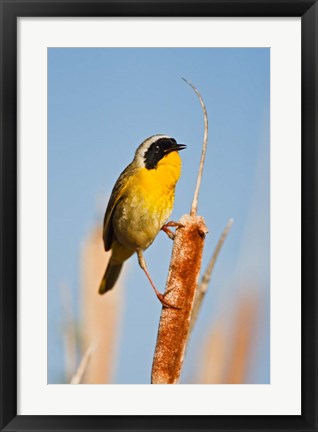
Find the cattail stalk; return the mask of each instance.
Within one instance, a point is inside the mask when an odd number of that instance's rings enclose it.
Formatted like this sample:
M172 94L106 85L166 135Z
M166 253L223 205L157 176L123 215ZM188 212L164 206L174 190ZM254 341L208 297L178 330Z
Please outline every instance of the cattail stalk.
M202 176L208 136L208 125L207 112L202 97L193 84L185 80L189 84L198 96L204 115L204 138L198 177L190 214L182 216L179 222L182 226L176 230L167 283L165 292L166 300L171 304L175 305L177 309L163 307L161 314L155 351L152 368L151 383L156 384L175 384L179 382L190 326L190 321L201 265L205 236L208 230L202 217L197 216L198 197Z
M252 349L255 342L255 330L258 324L258 312L259 308L258 301L258 297L256 297L242 299L238 306L236 313L233 332L232 351L230 355L232 361L229 362L227 376L225 377L226 383L233 384L238 384L247 383L247 376L250 366Z
M227 330L224 317L217 322L213 326L204 345L202 354L198 365L197 376L197 384L224 384L224 377L229 359L227 355L229 342L226 332ZM233 359L229 360L233 362Z
M121 313L123 289L123 276L118 282L112 291L103 296L98 295L98 287L111 253L105 253L101 239L102 237L101 227L95 227L85 240L82 250L81 281L82 307L82 326L81 328L83 351L92 344L96 345L95 351L88 365L83 379L83 383L88 384L104 384L112 382L115 371Z
M163 307L161 315L156 347L154 357L152 371L152 384L176 384L179 379L182 367L187 338L188 338L189 326L196 288L201 265L202 255L205 235L207 231L203 218L198 216L184 215L179 221L184 227L177 229L173 247L172 256L166 288L166 300L180 309L176 309Z

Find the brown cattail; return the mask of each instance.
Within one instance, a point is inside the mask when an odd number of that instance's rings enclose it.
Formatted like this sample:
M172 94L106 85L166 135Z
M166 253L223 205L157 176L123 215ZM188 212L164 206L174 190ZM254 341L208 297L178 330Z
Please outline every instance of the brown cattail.
M191 208L190 215L183 215L179 222L182 226L176 231L165 294L168 303L175 305L177 309L167 308L162 309L155 352L153 361L151 383L156 384L173 384L178 383L180 376L186 347L190 329L190 322L201 265L204 241L207 230L203 217L197 216L198 199L208 140L208 120L207 111L203 100L199 92L193 84L183 78L186 83L192 88L198 97L204 116L204 135L200 163L194 195Z
M214 325L209 335L205 344L198 374L198 383L203 384L224 384L224 373L226 365L226 360L227 344L228 342L224 325L224 319Z
M179 381L189 329L192 309L200 270L205 236L207 232L206 226L202 217L197 216L183 215L179 222L183 227L177 229L173 247L172 256L165 293L167 301L171 304L175 305L178 309L169 308L163 307L161 315L156 347L154 357L152 369L152 384L174 384Z
M85 352L90 346L94 346L94 349L90 356L82 382L93 384L111 382L115 368L116 353L121 313L122 299L122 288L123 274L112 291L102 296L98 294L98 288L102 277L106 268L110 253L105 253L102 240L102 233L100 228L95 228L84 243L82 255L82 312L83 318L82 325L83 347Z
M253 297L249 299L245 298L240 301L238 305L234 321L234 328L232 342L232 348L228 364L228 368L225 380L226 383L233 384L246 383L246 379L250 364L252 350L254 341L254 337L258 322L257 318L258 314L258 299Z
M258 319L259 301L254 292L250 298L244 297L236 301L234 308L234 313L230 316L224 316L214 324L208 336L204 346L202 360L198 374L198 382L206 384L240 384L247 383L247 375L251 365L251 356L253 351L255 340L255 333L258 323Z

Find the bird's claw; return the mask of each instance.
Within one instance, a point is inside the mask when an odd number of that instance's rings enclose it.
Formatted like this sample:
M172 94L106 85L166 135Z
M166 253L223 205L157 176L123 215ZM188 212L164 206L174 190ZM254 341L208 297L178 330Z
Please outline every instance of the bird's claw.
M165 232L171 240L174 240L175 236L175 233L165 226L164 226L160 229Z
M169 221L169 222L162 226L161 230L162 230L167 234L170 239L174 240L175 236L175 233L168 228L170 227L174 227L179 228L184 227L184 225L178 222L173 221Z
M168 293L163 294L159 293L157 293L157 297L163 306L168 308L177 309L175 310L180 310L181 308L174 305L173 305L165 300L165 295Z

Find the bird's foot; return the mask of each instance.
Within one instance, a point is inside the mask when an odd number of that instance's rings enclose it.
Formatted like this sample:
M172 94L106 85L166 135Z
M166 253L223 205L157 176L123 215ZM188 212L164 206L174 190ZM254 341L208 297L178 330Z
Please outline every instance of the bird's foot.
M165 299L165 295L168 293L162 294L160 292L156 292L157 297L161 303L164 307L170 308L178 310L182 309L181 308L176 306L172 304L166 300Z
M181 224L181 223L173 221L169 221L169 222L162 226L161 230L162 230L167 234L170 239L174 240L175 237L175 233L169 229L169 227L173 227L180 228L185 226Z
M145 259L144 259L142 250L137 250L138 260L140 267L142 268L146 275L151 285L154 290L157 297L163 306L168 308L177 309L182 309L180 308L175 306L165 300L165 296L170 290L165 293L166 294L161 294L157 289L154 283L151 278L146 265Z

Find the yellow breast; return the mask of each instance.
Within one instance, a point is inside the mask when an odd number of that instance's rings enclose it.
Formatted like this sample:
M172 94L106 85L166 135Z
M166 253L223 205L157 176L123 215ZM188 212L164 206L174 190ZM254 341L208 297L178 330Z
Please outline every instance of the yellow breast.
M179 179L181 172L181 159L178 152L172 152L158 162L157 168L153 169L142 168L137 172L136 180L132 186L134 186L141 189L144 194L147 194L151 201L159 198L168 199L169 195L174 195L174 192L176 184Z
M163 225L166 223L173 209L175 188L177 182L181 173L181 158L177 152L172 152L161 160L158 164L156 169L149 170L145 168L141 168L136 171L125 192L125 197L116 210L116 217L113 219L116 236L121 243L133 248L140 247L144 250L151 244Z

